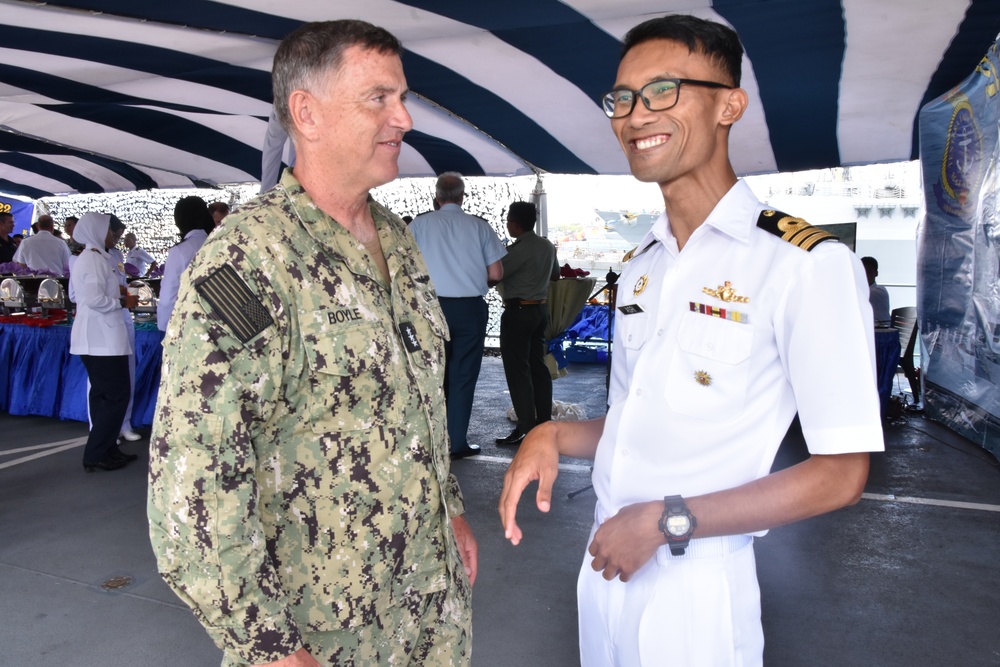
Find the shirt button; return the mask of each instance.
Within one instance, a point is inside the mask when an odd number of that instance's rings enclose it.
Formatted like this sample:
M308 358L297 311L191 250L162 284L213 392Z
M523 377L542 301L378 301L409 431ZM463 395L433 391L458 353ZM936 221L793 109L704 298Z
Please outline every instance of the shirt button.
M711 342L706 342L705 345L705 349L710 352L714 351L714 344Z
M643 394L643 390L640 388L639 387L636 391L636 395L638 396L642 396Z
M621 456L624 458L628 458L629 454L629 450L627 448L621 450Z
M661 336L664 334L664 330L663 329L659 329L657 332L658 337L659 336Z

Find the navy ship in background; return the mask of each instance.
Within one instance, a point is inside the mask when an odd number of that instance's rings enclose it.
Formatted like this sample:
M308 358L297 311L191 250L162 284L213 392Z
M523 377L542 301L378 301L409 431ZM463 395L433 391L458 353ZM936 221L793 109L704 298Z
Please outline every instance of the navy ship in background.
M638 245L660 215L659 211L649 212L615 211L595 209L596 214L604 221L605 230L617 234L633 246Z

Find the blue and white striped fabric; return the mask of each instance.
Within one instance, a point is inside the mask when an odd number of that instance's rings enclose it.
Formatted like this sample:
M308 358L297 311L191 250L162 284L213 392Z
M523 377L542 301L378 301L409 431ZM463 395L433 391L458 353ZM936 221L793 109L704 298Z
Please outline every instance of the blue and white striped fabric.
M748 174L911 159L916 157L915 122L920 106L958 83L973 70L1000 30L1000 3L996 0L381 0L161 0L56 0L43 4L5 0L0 3L0 181L0 191L27 196L254 181L260 178L261 154L271 104L270 65L278 40L304 21L359 17L387 28L405 43L404 68L413 93L409 107L416 123L401 159L402 176L422 176L453 169L468 175L523 174L538 171L565 173L627 173L627 165L596 99L613 84L622 35L641 20L666 13L685 12L728 23L738 30L747 50L743 84L751 96L751 109L733 131L733 156L738 172Z

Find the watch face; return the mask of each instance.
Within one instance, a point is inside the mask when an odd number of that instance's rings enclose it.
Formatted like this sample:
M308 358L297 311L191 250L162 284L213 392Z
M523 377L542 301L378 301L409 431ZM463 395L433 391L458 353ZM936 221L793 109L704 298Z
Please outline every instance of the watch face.
M686 515L671 515L673 516L668 516L665 523L666 529L670 534L678 537L686 535L691 530L691 523L689 517Z

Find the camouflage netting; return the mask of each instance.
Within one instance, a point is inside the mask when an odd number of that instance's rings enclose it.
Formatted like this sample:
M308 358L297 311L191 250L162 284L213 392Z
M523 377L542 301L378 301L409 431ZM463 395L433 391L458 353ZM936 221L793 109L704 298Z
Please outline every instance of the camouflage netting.
M112 213L119 217L137 237L138 244L161 263L165 260L168 250L180 240L173 219L173 207L180 198L193 195L201 197L208 203L219 201L226 202L233 211L257 194L257 184L223 186L217 189L186 189L158 190L49 197L37 201L36 214L51 214L60 230L66 217L79 216L89 211ZM505 225L506 210L510 203L518 200L529 201L535 181L533 177L495 178L475 177L466 179L467 192L463 209L487 220L505 243L509 241ZM396 181L372 191L375 198L400 216L413 216L433 210L435 178L415 178ZM492 337L498 335L501 306L499 296L492 289L487 297L490 307L489 333Z
M213 189L183 189L106 193L43 198L37 202L36 213L40 215L46 213L52 215L58 228L62 230L66 216L79 217L90 210L114 214L126 224L128 230L136 235L138 245L147 251L160 263L165 260L168 250L180 240L173 218L174 206L180 198L193 195L202 197L208 204L218 200L226 203L233 209L257 194L257 185L239 185Z

